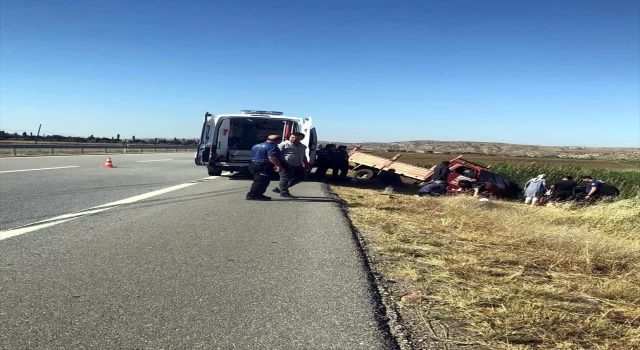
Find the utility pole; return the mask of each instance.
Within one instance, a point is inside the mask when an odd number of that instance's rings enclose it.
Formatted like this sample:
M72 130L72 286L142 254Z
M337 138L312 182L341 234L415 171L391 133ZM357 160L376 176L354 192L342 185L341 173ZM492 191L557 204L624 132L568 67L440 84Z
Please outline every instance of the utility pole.
M41 128L41 124L39 124L39 126L35 142L35 144L37 144L39 135L40 133Z

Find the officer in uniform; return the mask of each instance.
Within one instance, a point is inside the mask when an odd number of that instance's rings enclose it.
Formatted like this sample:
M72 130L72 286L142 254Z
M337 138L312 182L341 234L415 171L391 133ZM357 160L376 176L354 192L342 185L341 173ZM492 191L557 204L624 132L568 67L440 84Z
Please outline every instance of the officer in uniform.
M335 150L331 151L332 173L332 177L334 181L341 180L345 180L349 169L349 155L347 151L347 146L341 145Z
M271 180L271 177L281 170L281 152L277 145L282 141L282 136L278 135L270 135L266 142L261 143L254 146L251 151L251 162L249 166L249 170L254 179L249 192L246 197L247 200L267 201L272 198L264 195L264 194Z
M601 194L603 188L605 184L603 181L595 179L591 176L586 175L582 177L583 181L587 184L584 193L579 195L578 200L593 203Z
M317 168L315 172L316 177L324 178L328 169L331 167L331 153L335 148L335 144L328 144L323 148L319 149L316 153L316 162Z

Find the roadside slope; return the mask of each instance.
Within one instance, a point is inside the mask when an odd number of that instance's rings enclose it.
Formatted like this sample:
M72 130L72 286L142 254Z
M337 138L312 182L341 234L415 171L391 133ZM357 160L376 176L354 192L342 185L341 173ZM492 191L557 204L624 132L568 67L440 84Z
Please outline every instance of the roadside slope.
M381 286L395 301L405 327L410 330L410 339L415 349L505 349L526 348L555 349L560 348L640 349L640 198L630 199L585 208L533 207L514 202L491 200L483 203L472 197L417 198L407 193L384 194L377 190L334 185L333 189L345 202L351 219L364 241L374 270L381 278Z

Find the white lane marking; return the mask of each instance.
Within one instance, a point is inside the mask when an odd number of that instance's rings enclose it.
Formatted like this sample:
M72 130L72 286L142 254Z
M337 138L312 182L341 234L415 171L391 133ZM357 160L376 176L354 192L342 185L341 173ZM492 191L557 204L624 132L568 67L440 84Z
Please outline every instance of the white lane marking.
M36 225L53 222L56 221L73 219L81 216L88 215L108 210L111 208L106 208L98 209L90 208L89 210L73 213L61 215L53 218L47 219L30 224L28 225Z
M138 162L144 163L149 162L160 162L167 161L171 161L174 159L161 159L157 160L151 160L135 161Z
M73 218L68 219L59 221L46 223L34 226L31 226L15 229L14 230L0 231L0 240L3 240L12 237L20 235L34 231L44 228L52 226L68 221L72 220Z
M196 184L196 182L192 182L178 185L163 189L136 196L121 200L101 205L89 209L95 209L99 208L112 207L124 204L129 204L163 194L177 190L191 186Z
M0 171L0 173L7 173L24 172L33 171L50 170L63 169L72 168L76 168L81 166L64 166L62 167L56 167L44 168L30 169L14 170Z
M48 219L28 224L18 228L2 231L0 231L0 240L1 240L31 232L44 228L52 226L72 220L81 217L109 210L124 204L128 204L132 203L184 188L197 184L202 180L211 180L219 177L217 176L211 176L202 179L178 185L132 197L90 208L86 210L62 215Z

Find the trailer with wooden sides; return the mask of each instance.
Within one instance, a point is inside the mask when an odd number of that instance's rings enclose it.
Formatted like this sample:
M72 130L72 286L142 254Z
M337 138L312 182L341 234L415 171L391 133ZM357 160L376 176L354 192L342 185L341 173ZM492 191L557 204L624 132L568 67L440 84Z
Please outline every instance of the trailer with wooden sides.
M420 181L427 181L432 177L435 166L429 169L397 161L403 154L396 154L390 159L377 156L360 151L362 146L359 143L354 149L349 152L349 160L352 165L352 169L355 177L361 180L368 180L374 178L383 171L392 171L399 175ZM484 167L480 165L463 159L461 155L450 160L452 170L462 165L470 165L479 168L487 169L490 167Z
M418 180L423 182L433 172L429 169L396 161L403 155L401 154L396 154L390 159L377 156L360 151L361 145L358 144L354 149L349 152L349 161L354 172L354 177L360 180L369 180L374 178L383 171L392 171L399 175Z

